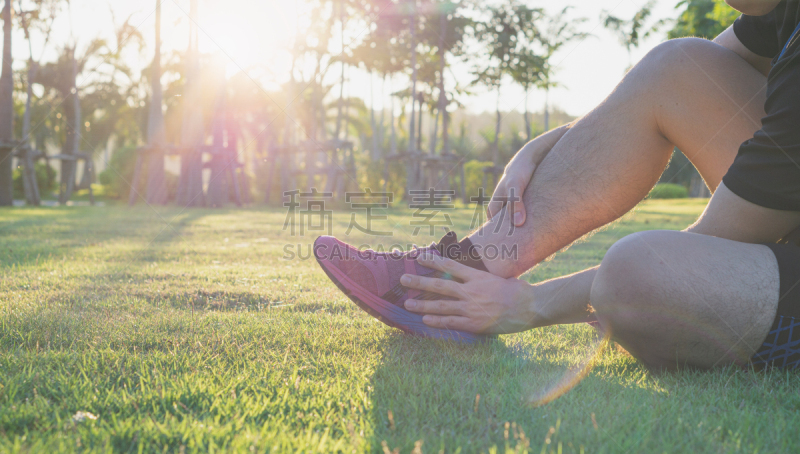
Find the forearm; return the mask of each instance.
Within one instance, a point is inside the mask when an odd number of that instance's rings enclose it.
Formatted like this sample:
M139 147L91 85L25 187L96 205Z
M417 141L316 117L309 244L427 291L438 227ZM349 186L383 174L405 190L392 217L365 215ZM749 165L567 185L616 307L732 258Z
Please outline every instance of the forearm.
M571 275L549 280L532 286L531 291L531 310L533 314L531 328L538 328L553 325L578 323L596 321L594 314L590 306L590 297L591 287L598 268L594 267Z
M529 142L519 151L518 155L527 154L533 161L534 165L539 165L548 153L561 139L575 122L558 127L539 136ZM513 158L509 165L514 165Z

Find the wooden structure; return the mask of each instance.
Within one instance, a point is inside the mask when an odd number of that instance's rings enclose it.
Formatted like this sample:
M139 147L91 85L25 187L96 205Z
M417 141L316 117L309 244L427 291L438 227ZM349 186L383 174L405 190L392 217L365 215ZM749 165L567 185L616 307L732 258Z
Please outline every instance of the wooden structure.
M90 155L86 153L77 153L73 154L62 154L46 156L47 160L54 159L59 160L61 164L60 168L63 176L64 172L72 172L72 175L68 176L65 184L60 185L59 196L59 204L66 205L75 190L88 190L89 197L91 206L95 204L93 192L91 185L94 179L94 168L92 159ZM80 160L84 162L83 175L80 182L75 186L75 171Z
M203 188L203 150L199 147L182 147L176 149L176 154L180 154L181 167L175 201L180 207L190 207L205 206L205 194Z
M17 158L22 165L22 172L24 191L27 205L40 206L42 201L35 170L35 163L42 158L47 164L51 160L60 160L60 169L64 183L60 185L59 194L59 201L60 205L66 205L74 192L80 190L88 190L91 205L95 204L93 190L91 185L95 179L95 170L91 155L87 153L63 154L49 155L33 148L28 144L17 141L0 143L0 150L5 151L10 150L11 156ZM83 162L83 172L80 183L75 183L75 171L79 162ZM73 175L64 175L65 172Z
M181 173L179 177L176 201L181 206L203 206L222 207L232 199L237 206L243 205L243 186L237 173L238 169L243 169L244 165L238 160L238 132L233 121L219 118L214 121L213 141L212 145L200 145L196 147L181 147L170 145L138 148L128 205L134 206L140 194L137 189L142 177L141 173L144 162L150 161L150 154L166 156L176 155L181 157ZM210 169L210 177L206 191L203 191L203 169ZM153 180L147 177L147 185L153 184ZM204 161L206 154L210 159ZM152 203L148 197L147 202Z
M454 153L444 153L437 155L428 154L420 151L403 152L390 155L385 159L383 192L387 192L387 185L389 178L389 163L393 161L404 160L412 164L406 167L417 173L406 180L410 182L406 191L418 189L430 189L446 191L451 190L450 177L454 170L458 171L456 175L459 183L453 191L461 197L465 204L470 202L466 190L466 179L463 159ZM422 187L412 187L416 181Z
M454 170L458 170L457 176L460 183L458 190L452 189L454 193L460 195L465 204L468 203L468 197L466 193L465 171L463 160L457 155L450 153L436 155L426 155L421 158L422 172L422 181L425 185L425 189L443 190L444 191L451 190L450 182L450 178Z
M306 188L317 187L321 186L325 188L324 192L333 194L336 199L344 199L344 194L356 181L356 169L354 153L354 143L347 141L334 139L322 142L309 140L287 150L290 154L284 153L284 159L291 160L300 165L295 166L292 173L296 182L297 176L306 176Z
M296 187L295 171L294 166L293 147L281 146L273 142L268 146L267 150L265 170L266 170L265 178L266 182L264 203L269 204L271 200L271 194L274 187L276 174L279 180L281 194L291 190Z
M421 159L424 155L424 153L419 151L402 151L386 156L384 166L384 193L388 190L387 185L390 177L389 172L389 164L394 161L405 161L407 164L407 174L410 169L416 174L407 175L407 181L406 196L409 190L416 189L420 189L418 188L412 187L414 182L419 180L419 174L421 167L419 164Z
M16 157L22 164L23 173L22 173L26 203L37 206L41 203L41 198L35 173L35 162L38 157L43 154L33 149L27 144L17 141L5 141L0 143L0 155L5 155L12 158Z
M211 173L206 195L207 205L213 207L223 207L230 199L229 190L233 190L233 199L237 206L242 206L241 190L237 170L242 167L237 158L236 135L228 136L228 144L222 143L222 137L215 136L213 145L201 147L201 151L210 154L210 160L204 163L202 167L210 169Z
M141 178L142 168L145 162L151 163L155 160L154 157L162 157L180 153L183 149L170 145L163 145L159 146L149 146L141 147L136 150L136 159L133 176L130 183L131 187L129 195L129 205L132 206L136 204L137 200L141 195L138 190L139 182ZM147 204L163 204L163 201L153 199L155 193L154 189L146 190L146 199ZM154 184L160 185L160 183L148 176L147 183L148 188ZM148 171L150 171L152 166L148 166Z

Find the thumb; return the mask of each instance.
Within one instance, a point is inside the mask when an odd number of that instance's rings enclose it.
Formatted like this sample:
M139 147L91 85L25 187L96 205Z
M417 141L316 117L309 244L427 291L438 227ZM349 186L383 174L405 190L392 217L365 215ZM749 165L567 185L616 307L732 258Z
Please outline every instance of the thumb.
M494 191L487 207L487 211L488 221L494 218L496 214L500 212L504 206L503 198L507 192L506 183L503 179L501 179Z
M513 210L512 217L512 221L516 227L520 227L525 223L526 219L526 212L524 204L520 196L518 194L522 191L513 193L513 197L509 192L509 199L511 200L516 198L520 200L516 201L509 201L508 208L509 206L509 210Z
M525 222L527 217L526 208L522 198L525 188L521 182L514 182L508 185L507 200L506 205L510 218L515 226L518 227L522 226Z

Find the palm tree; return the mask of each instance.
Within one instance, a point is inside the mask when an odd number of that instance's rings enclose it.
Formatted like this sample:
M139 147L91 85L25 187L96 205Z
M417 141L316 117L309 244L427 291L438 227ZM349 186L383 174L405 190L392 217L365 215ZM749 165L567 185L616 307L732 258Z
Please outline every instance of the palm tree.
M184 70L186 81L182 97L183 105L183 115L181 129L181 145L188 148L181 157L181 168L176 197L176 203L182 207L195 206L201 206L205 204L202 177L202 154L195 150L203 143L203 117L200 104L201 88L198 80L200 75L197 22L198 10L198 0L190 0L189 42Z
M340 89L337 107L336 127L335 138L339 140L342 127L344 102L345 74L346 67L347 65L345 57L345 21L346 19L345 0L340 0L340 18L339 16L340 28L341 50L339 59L341 63Z
M146 199L148 204L166 204L167 198L164 164L164 148L166 142L163 112L163 101L161 81L161 40L160 36L161 30L161 0L156 0L155 23L155 48L151 80L151 97L148 116L147 137L149 148Z
M545 90L544 123L545 131L549 131L550 127L549 108L549 96L550 90L561 85L553 79L557 66L551 64L555 54L564 46L572 41L586 39L590 34L579 31L578 26L586 22L586 18L568 19L567 14L571 7L566 7L553 16L542 15L540 19L543 23L535 28L535 39L543 49L541 65L541 73L536 85L539 89Z
M415 145L415 117L416 113L415 106L415 102L417 99L417 81L418 77L417 56L417 41L416 37L417 21L417 9L416 0L409 0L409 23L410 37L409 46L411 57L411 68L412 72L411 85L411 111L409 125L409 136L408 151L413 153Z
M22 129L22 142L26 145L30 142L31 106L33 96L32 87L35 81L38 62L34 57L31 32L31 28L35 26L43 30L45 36L42 51L46 48L49 41L52 25L58 6L59 0L49 2L41 1L35 2L36 9L28 11L23 10L22 0L18 0L18 14L28 46L29 54L26 78L26 98ZM34 162L28 148L23 148L23 177L27 204L36 206L40 205L40 195L38 186L35 179Z
M632 68L632 50L639 47L642 40L647 38L661 29L667 21L666 19L660 20L649 26L647 24L657 0L649 0L640 10L636 12L632 18L627 20L614 16L604 10L601 16L605 27L617 34L621 44L625 47L628 54L629 63L627 69Z
M423 39L428 43L428 47L436 49L435 56L431 63L435 64L435 71L431 85L435 85L438 96L431 96L431 110L435 110L434 121L434 131L431 138L430 152L434 154L437 147L439 119L441 118L442 130L442 153L446 154L450 152L449 137L449 116L447 110L449 103L447 91L445 85L445 72L448 66L448 55L455 57L463 56L463 45L466 34L466 30L470 23L469 19L458 13L460 5L448 0L444 0L434 4L431 15L427 17ZM432 50L429 54L433 58L434 54ZM431 95L434 90L431 86Z
M11 42L11 31L12 27L11 16L11 0L5 0L2 16L4 22L3 27L3 44L2 69L0 73L0 206L11 206L13 202L12 148L11 143L13 139L13 82Z
M488 7L485 12L488 16L486 21L478 24L476 31L478 39L485 44L489 63L473 70L475 77L473 84L481 84L492 90L497 90L495 135L492 146L492 160L495 167L500 166L499 143L499 138L502 122L502 116L500 110L501 89L504 78L511 74L511 70L515 63L515 57L525 46L527 42L527 34L530 26L541 13L540 9L531 8L517 0L508 0L497 6Z
M529 47L524 47L515 55L515 63L510 72L513 79L516 83L523 87L525 93L524 108L524 117L526 132L526 137L529 142L532 138L532 131L529 113L529 109L528 96L531 88L542 83L545 63L544 58L538 55Z

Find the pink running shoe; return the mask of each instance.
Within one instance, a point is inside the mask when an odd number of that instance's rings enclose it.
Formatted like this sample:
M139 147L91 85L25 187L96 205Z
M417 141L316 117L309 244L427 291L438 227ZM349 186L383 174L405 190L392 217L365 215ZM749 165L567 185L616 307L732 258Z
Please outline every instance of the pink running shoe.
M407 311L404 307L404 302L411 298L419 300L444 299L453 299L442 295L406 288L400 284L400 279L403 274L412 274L435 278L450 278L439 271L424 267L416 262L416 257L430 253L442 256L443 248L458 241L454 232L450 232L437 243L405 253L395 252L378 252L371 250L361 251L335 238L328 236L321 236L314 242L314 254L319 264L333 282L356 304L371 315L388 325L402 330L407 333L433 338L451 340L466 343L473 343L488 337L460 331L432 328L422 323L422 315Z

